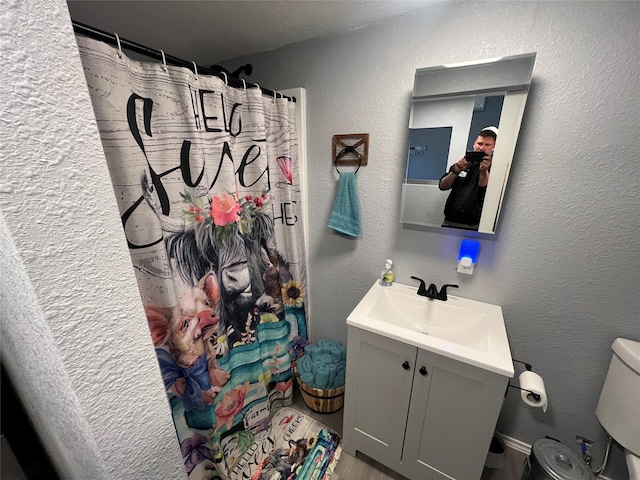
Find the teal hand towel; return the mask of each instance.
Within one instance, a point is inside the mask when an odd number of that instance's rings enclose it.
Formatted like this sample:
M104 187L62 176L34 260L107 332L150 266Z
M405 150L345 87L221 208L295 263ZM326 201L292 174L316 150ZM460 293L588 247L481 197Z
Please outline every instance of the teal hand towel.
M316 369L315 382L313 385L316 388L323 389L327 389L329 385L329 370L328 366L323 366Z
M306 372L300 375L300 377L301 381L306 384L310 386L314 385L314 374L310 372Z
M333 229L337 232L348 236L357 237L361 237L360 216L359 204L356 185L356 177L354 172L341 172L338 190L327 226Z
M323 354L331 354L332 350L335 346L339 346L340 344L337 340L329 339L322 339L317 342L317 344L321 349Z
M313 360L322 353L320 348L318 345L314 344L309 344L304 347L305 356L306 356L310 357L312 361Z
M308 355L305 354L298 359L296 364L298 368L298 371L300 374L305 373L312 373L313 369L313 363L312 358Z

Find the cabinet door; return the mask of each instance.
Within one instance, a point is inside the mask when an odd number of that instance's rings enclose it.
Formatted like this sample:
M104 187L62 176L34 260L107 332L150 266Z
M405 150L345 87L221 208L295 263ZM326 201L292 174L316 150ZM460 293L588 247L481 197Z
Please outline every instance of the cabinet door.
M348 335L345 403L343 433L343 450L353 455L358 450L384 464L398 463L401 456L417 349L411 346L349 326Z
M419 349L418 353L402 463L432 479L478 480L481 476L486 457L502 403L508 379L500 375Z

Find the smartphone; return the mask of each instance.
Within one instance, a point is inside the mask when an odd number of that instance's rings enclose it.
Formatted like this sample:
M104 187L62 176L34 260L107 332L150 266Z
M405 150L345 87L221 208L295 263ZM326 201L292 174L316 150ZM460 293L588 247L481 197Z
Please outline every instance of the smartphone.
M478 163L482 161L485 156L489 155L483 151L467 151L465 155L465 158L467 162L476 163Z

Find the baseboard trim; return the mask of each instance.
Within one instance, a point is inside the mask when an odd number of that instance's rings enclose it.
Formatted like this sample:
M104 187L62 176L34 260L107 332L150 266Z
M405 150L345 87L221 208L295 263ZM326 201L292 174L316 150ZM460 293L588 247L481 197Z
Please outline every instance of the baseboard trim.
M504 442L506 447L529 456L531 452L532 446L512 437L496 432L496 433ZM596 478L604 480L613 480L605 476L601 475Z
M528 456L531 452L532 446L514 438L497 432L495 433L500 436L504 442L506 447L524 454Z

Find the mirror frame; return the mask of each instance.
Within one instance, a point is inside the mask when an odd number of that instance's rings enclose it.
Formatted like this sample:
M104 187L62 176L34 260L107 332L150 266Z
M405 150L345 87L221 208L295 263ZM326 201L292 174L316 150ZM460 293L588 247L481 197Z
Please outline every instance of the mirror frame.
M426 127L413 126L416 110L432 101L457 101L464 97L504 93L504 101L499 124L499 134L494 153L490 178L485 197L478 229L480 233L495 233L505 191L531 82L536 53L529 53L484 60L416 69L410 111L409 128L434 128L451 126L446 124L430 124ZM403 183L400 222L441 228L441 224L428 223L418 218L409 218L406 208L410 203L407 196L409 188L421 188L407 182L410 150L408 145L405 178ZM465 148L467 139L471 133L467 131L465 138ZM447 160L447 169L451 166L450 159ZM434 185L422 185L424 189ZM457 151L461 146L456 144Z

